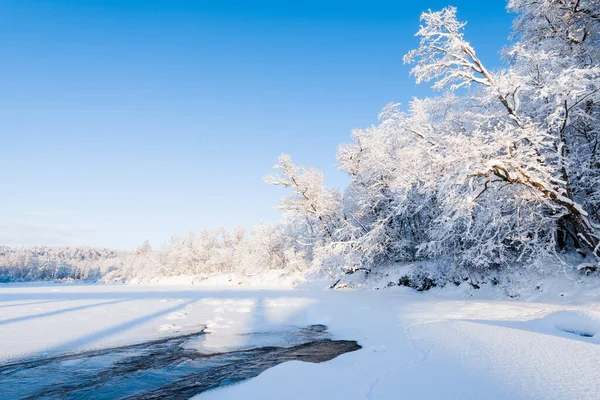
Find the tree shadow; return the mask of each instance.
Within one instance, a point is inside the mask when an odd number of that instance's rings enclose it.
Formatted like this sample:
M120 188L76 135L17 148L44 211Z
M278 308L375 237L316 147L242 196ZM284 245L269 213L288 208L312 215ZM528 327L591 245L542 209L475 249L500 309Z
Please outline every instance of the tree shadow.
M41 318L58 315L62 314L100 306L114 304L124 302L129 300L122 300L108 301L110 302L97 303L69 308L51 311L44 313L37 314L18 317L4 320L0 320L0 325L3 325L20 322L28 320ZM45 301L40 303L46 303ZM60 301L65 301L63 300L57 300Z
M60 302L66 300L53 300L49 301L38 301L26 303L13 304L5 305L0 305L0 308L6 308L22 306L31 305L43 304L50 303Z
M0 297L0 302L9 301L42 300L53 300L57 301L70 300L122 299L138 300L151 299L188 299L219 298L230 298L234 299L245 298L252 298L260 294L260 290L243 290L245 291L227 289L219 290L210 290L206 291L195 289L193 290L171 291L142 291L138 292L134 291L124 292L117 291L113 292L108 291L100 292L82 292L78 291L68 292L26 293L3 293ZM269 291L269 296L290 296L292 291ZM302 292L294 292L293 296L296 297Z
M252 302L251 306L247 307L243 304L229 304L229 310L221 315L232 318L234 327L233 328L226 326L232 321L223 321L226 327L214 329L214 342L212 333L206 336L206 344L216 347L222 347L229 351L237 349L250 348L268 345L274 345L283 346L287 343L297 343L303 336L299 333L309 325L308 310L315 303L303 297L297 293L288 293L284 296L272 296L273 292L255 294L251 297L243 297L238 299ZM213 309L227 308L228 301L236 299L229 296L224 298L221 304L214 305ZM250 308L249 312L244 316L238 315L235 310L239 305L241 309ZM300 300L300 304L285 304L288 299ZM279 302L283 299L283 304Z
M64 301L109 300L104 302L79 306L32 315L18 317L0 321L0 325L16 323L41 318L54 316L100 306L109 305L130 301L157 300L180 300L182 303L97 331L87 333L81 336L26 356L26 358L84 350L94 343L131 329L137 326L180 310L200 300L207 299L217 299L224 303L230 300L242 301L251 300L253 305L244 320L240 321L235 313L227 316L238 322L241 331L229 332L233 337L237 335L236 342L242 347L248 347L250 341L255 339L255 334L264 335L264 341L269 342L271 333L275 337L282 332L296 326L289 322L294 320L304 322L308 317L297 318L299 314L306 313L309 304L301 304L292 312L285 312L275 319L270 318L267 312L272 305L268 301L289 298L303 298L302 291L273 291L228 289L220 290L162 290L158 286L157 290L127 291L113 291L107 286L107 290L86 292L82 290L51 292L11 293L2 294L1 299L7 301L40 300L22 304L23 306L39 303ZM207 319L199 319L195 325L183 329L195 329L206 326ZM213 311L209 308L208 313L199 318L209 317ZM279 304L280 309L288 306L284 304ZM216 308L219 306L202 305L206 307ZM239 307L234 303L233 308Z
M99 340L130 329L141 324L152 320L161 316L178 310L197 301L196 299L191 300L166 309L149 314L143 316L109 328L96 332L87 335L65 343L47 350L50 353L58 353L73 349L81 348Z
M150 394L160 396L168 392L167 398L172 395L193 394L230 382L249 378L279 363L294 360L317 362L326 361L342 353L361 348L354 342L334 343L329 340L329 335L318 330L304 329L312 322L307 312L318 300L299 291L259 291L234 289L230 290L190 291L118 291L29 293L16 293L16 295L56 301L108 300L98 304L80 306L2 321L0 323L12 323L37 318L47 317L98 306L130 301L151 300L179 300L176 305L140 316L133 314L126 314L127 321L74 337L25 358L32 365L39 365L47 356L57 360L86 359L89 354L106 354L106 360L112 360L112 354L104 344L106 339L190 306L200 300L216 299L215 303L207 302L194 309L198 314L192 313L187 321L196 324L184 326L183 331L201 331L209 319L219 320L219 316L223 317L223 328L234 320L233 329L227 333L237 337L234 348L222 348L208 354L193 346L172 346L155 354L128 355L129 359L117 362L96 380L95 374L89 371L90 382L99 382L123 371L133 374L131 380L143 385L151 385L145 390L152 390L152 386L160 383L157 379L177 380L177 385L170 383L162 385ZM87 366L65 362L61 376L54 376L57 372L51 368L40 375L41 370L23 375L23 387L44 386L53 379L63 385L75 385L82 390L95 390L81 379L79 367L86 371ZM178 378L170 368L177 368L181 372L190 367L191 362L205 375L201 380L198 371ZM128 388L127 381L116 380L102 390L112 390L117 393ZM150 340L159 343L155 338L137 336L133 342L142 347ZM192 338L202 347L202 342L212 335L217 336L223 332L218 331ZM132 346L130 341L117 343L127 351ZM161 360L165 361L167 367L155 366ZM90 359L90 368L101 368ZM335 345L344 347L329 354ZM182 338L188 334L172 331ZM152 337L166 337L155 332ZM168 341L175 340L176 336L169 336ZM102 346L92 346L100 341ZM186 355L179 360L180 353ZM218 367L222 361L225 367ZM8 386L14 384L6 381Z

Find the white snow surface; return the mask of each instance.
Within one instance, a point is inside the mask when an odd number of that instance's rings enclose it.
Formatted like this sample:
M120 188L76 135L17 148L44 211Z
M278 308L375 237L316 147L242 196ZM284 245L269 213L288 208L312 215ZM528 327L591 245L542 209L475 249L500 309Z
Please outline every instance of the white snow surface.
M252 332L265 332L325 323L334 339L357 340L363 349L320 364L288 362L267 370L256 378L199 395L198 399L230 399L249 398L272 399L417 399L597 399L600 392L600 290L598 286L573 283L568 285L549 282L540 290L522 294L517 301L489 288L475 291L462 287L418 293L406 288L374 290L325 290L322 285L262 289L235 284L228 287L204 285L4 285L0 286L0 363L23 357L133 343L206 327L209 333L191 345L203 352L221 351L261 345L261 335L240 335Z

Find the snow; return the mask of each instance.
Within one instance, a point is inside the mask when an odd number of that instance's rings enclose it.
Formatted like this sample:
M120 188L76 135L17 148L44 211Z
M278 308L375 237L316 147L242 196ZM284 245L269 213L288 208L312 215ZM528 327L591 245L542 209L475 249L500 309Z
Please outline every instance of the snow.
M383 290L324 290L322 285L262 289L257 287L194 285L3 285L0 289L0 361L43 354L101 347L135 342L205 327L209 333L191 346L203 352L220 351L271 344L268 337L243 333L283 331L292 326L327 325L333 338L357 340L364 348L321 364L288 362L266 371L257 378L202 394L199 399L227 399L250 398L272 399L341 398L349 399L442 398L481 399L594 399L600 391L600 314L598 285L563 281L544 282L544 290L523 291L519 300L510 299L489 287L476 291L462 287L420 293L399 287Z

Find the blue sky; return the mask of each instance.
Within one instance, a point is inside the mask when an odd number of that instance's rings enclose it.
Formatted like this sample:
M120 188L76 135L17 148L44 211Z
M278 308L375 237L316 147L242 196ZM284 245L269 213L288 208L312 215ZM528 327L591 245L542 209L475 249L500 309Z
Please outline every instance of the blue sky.
M218 227L250 227L261 219L272 223L280 218L274 207L284 192L262 182L281 152L289 153L298 164L322 169L330 186L343 187L347 178L335 168L336 145L349 139L350 130L374 124L381 107L390 102L406 103L413 97L430 95L427 86L416 86L401 58L416 45L420 11L440 9L449 4L459 7L459 18L468 21L467 36L485 62L493 69L501 66L499 50L506 45L512 16L505 12L505 1L364 1L190 1L5 0L0 3L0 172L0 245L89 245L128 249L148 239L157 247L175 233Z

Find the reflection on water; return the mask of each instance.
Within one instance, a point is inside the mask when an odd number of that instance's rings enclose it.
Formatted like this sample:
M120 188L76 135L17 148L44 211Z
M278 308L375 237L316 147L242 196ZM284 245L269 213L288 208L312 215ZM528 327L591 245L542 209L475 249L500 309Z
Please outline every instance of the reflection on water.
M277 343L277 346L267 346L213 354L204 354L195 349L205 335L203 331L132 345L13 363L0 367L0 391L2 399L42 398L49 399L164 399L187 399L204 391L257 376L265 370L286 361L297 360L309 362L322 362L330 360L341 354L361 349L355 341L332 340L327 338L326 327L318 324L304 329L291 329L286 331L257 333L261 338L261 343Z

